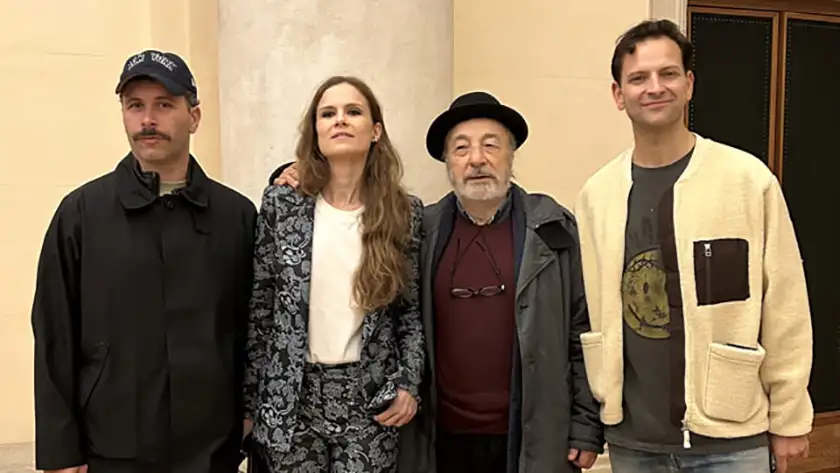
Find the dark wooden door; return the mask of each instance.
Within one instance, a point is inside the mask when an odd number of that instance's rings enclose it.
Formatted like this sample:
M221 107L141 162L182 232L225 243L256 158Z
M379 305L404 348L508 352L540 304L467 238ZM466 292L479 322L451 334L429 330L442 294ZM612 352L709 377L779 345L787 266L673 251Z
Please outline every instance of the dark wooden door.
M791 473L818 472L840 472L840 286L840 235L837 225L840 218L840 135L840 2L836 2L837 15L826 14L831 4L812 1L801 4L822 14L807 14L773 8L785 5L795 7L794 2L770 1L763 8L761 0L732 1L708 0L689 7L689 33L696 50L693 67L696 77L695 94L688 111L688 126L697 133L752 153L765 163L779 177L797 235L806 275L814 336L814 358L809 388L817 416L811 439L811 458L794 463Z

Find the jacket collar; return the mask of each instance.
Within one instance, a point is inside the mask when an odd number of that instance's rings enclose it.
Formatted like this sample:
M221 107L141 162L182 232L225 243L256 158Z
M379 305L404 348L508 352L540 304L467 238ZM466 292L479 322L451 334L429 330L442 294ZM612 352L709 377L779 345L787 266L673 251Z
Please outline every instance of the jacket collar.
M571 213L550 197L542 194L528 193L518 185L512 184L510 192L511 216L512 220L516 269L516 280L519 280L520 266L527 242L534 236L545 242L546 247L552 251L563 251L576 247L578 243L576 223ZM431 249L431 271L435 271L453 230L457 209L456 196L451 192L424 210L424 229L429 238Z
M502 203L495 213L485 225L489 225L502 222L508 218L511 212L512 202L512 193L510 189L506 194ZM466 209L463 205L460 199L456 197L455 200L457 211L469 220L474 224L481 226L471 214Z
M686 167L675 182L680 183L690 178L697 169L711 146L713 141L697 133L693 133L696 140L690 159ZM619 163L622 175L626 182L632 182L632 159L635 148L635 144L620 153L616 159Z
M146 172L142 171L135 157L130 153L120 161L115 170L117 178L119 198L124 208L128 210L140 209L152 204L158 198L159 188L159 174L152 172ZM183 196L187 201L199 208L206 208L209 202L207 188L209 179L191 154L187 175L187 185L176 193Z

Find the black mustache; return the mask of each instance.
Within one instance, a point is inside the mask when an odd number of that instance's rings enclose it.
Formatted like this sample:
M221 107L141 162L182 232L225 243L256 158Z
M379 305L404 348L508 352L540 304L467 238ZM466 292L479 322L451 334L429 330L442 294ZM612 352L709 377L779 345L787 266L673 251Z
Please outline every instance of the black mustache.
M163 139L171 142L171 137L165 133L159 132L155 129L145 129L140 132L134 135L133 138L134 140L138 140L144 137L155 137Z

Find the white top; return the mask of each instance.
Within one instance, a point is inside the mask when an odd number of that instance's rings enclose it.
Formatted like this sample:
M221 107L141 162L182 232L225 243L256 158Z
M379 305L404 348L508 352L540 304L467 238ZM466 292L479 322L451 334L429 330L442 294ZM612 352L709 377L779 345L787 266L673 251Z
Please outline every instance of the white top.
M360 223L363 208L347 211L334 208L319 194L315 206L309 310L308 339L309 352L308 357L310 362L329 364L345 363L359 360L362 323L365 315L356 305L353 298L354 276L361 260L362 248Z

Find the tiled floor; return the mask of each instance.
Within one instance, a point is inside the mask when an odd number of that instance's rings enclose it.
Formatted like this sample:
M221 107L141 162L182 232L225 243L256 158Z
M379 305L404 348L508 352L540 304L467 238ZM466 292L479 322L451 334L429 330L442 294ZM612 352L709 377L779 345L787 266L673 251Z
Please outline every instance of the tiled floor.
M35 472L33 458L33 443L24 443L22 444L0 444L0 473L30 473Z

